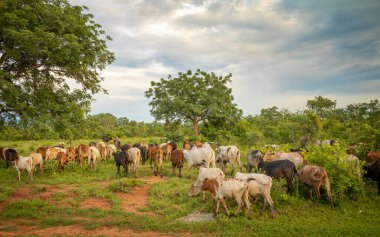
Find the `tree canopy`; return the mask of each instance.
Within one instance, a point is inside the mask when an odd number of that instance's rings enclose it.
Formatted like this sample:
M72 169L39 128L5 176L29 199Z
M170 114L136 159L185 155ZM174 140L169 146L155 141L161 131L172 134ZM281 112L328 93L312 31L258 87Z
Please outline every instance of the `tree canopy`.
M242 112L233 102L232 90L225 85L231 81L232 75L222 76L217 76L213 73L208 73L198 69L195 73L190 70L184 73L179 72L177 77L168 76L168 79L162 79L158 82L152 81L149 90L145 92L146 97L153 99L148 105L152 106L151 113L158 121L173 122L189 122L193 124L195 139L198 139L198 122L217 121L225 123L229 121L233 121L241 117Z
M77 6L71 6L67 0L2 0L0 5L0 121L11 118L22 118L26 120L39 118L43 119L61 117L66 119L68 124L73 123L84 116L84 112L88 111L93 93L106 92L100 85L102 79L99 72L114 60L113 52L108 51L106 41L112 39L104 33L100 25L94 22L92 14L84 13L87 7Z

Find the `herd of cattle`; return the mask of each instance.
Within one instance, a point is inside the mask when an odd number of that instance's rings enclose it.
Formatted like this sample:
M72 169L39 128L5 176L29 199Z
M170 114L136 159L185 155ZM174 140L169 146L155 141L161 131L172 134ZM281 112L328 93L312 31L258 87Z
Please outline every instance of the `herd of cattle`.
M310 187L310 198L314 192L317 196L317 204L320 198L320 187L323 186L326 190L332 208L333 202L328 175L323 167L307 164L301 150L293 149L289 152L277 151L279 147L274 144L267 146L268 150L265 154L259 150L249 150L247 157L247 164L242 165L240 150L235 146L219 146L219 144L207 142L206 143L185 141L182 149L178 149L176 141L169 141L160 145L139 143L121 145L120 139L115 139L109 145L104 142L92 142L88 145L81 144L76 147L65 148L65 144L61 143L53 147L41 147L27 157L19 156L15 149L0 147L0 157L5 160L7 168L12 161L18 173L18 180L20 180L20 170L26 170L33 181L33 171L38 167L42 174L44 170L43 165L45 160L57 159L58 163L58 170L64 170L65 166L70 160L82 165L86 162L90 169L94 169L99 160L108 160L113 156L117 169L117 174L120 175L120 165L124 170L124 176L128 176L129 166L137 178L140 163L144 164L150 159L150 166L153 170L154 175L162 175L162 168L164 160L171 160L173 175L175 175L175 169L178 168L180 177L185 161L187 162L189 171L193 168L200 168L196 182L190 187L189 196L194 196L203 190L203 198L205 202L205 192L209 191L217 202L216 213L218 213L220 202L229 214L224 198L231 198L235 200L238 206L236 213L244 206L250 211L251 207L249 196L256 202L257 198L261 196L264 200L263 210L269 205L273 214L275 213L273 201L271 197L272 178L285 178L287 182L287 194L294 191L293 179L297 176L300 182ZM350 153L351 147L347 147L348 154L346 160L342 161L351 163L357 168L352 171L359 177L370 178L378 182L378 194L380 194L380 152L367 152L366 164L363 168L365 172L362 176L358 158ZM231 168L231 177L235 170L234 163L238 165L239 171L231 178L225 178L225 169L228 162ZM322 141L319 145L332 145L335 143ZM242 166L245 166L247 173L242 173ZM218 164L222 169L217 168ZM261 173L251 173L256 172L261 171Z

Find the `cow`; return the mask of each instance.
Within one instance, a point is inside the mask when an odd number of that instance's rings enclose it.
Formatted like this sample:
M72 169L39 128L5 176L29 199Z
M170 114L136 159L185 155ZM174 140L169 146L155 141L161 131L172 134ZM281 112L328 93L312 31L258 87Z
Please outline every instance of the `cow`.
M290 152L288 153L281 151L277 152L267 152L263 158L263 159L266 163L267 161L282 160L288 160L295 164L295 166L298 170L303 164L303 159L301 155L296 152Z
M67 156L69 161L74 161L76 160L77 152L76 148L74 147L68 147L67 150Z
M361 177L361 170L359 158L354 155L347 155L345 162L349 165L352 172L352 173L360 179Z
M113 144L108 144L107 147L107 158L108 160L111 156L112 155L116 154L117 153L117 149L115 145Z
M193 142L189 140L185 140L183 144L183 149L189 150L194 146Z
M201 190L202 185L205 178L214 179L220 179L218 178L224 179L225 177L225 175L223 171L218 168L208 168L200 167L197 179L195 183L190 187L189 194L187 195L192 196L194 196L198 194ZM205 202L205 191L203 191L203 202Z
M246 181L248 184L248 188L249 196L253 197L254 203L257 201L258 197L262 196L264 201L262 210L261 211L262 213L265 209L267 204L269 204L273 216L275 215L274 204L270 194L272 185L272 178L264 174L252 173L247 174L245 173L237 172L234 177L236 179L240 179Z
M249 213L251 206L248 197L248 185L245 181L237 179L210 179L206 178L203 180L202 189L204 191L209 191L217 202L215 214L216 216L218 213L220 204L221 202L226 211L228 216L230 216L230 214L225 201L224 198L234 199L238 205L238 207L235 212L235 216L239 213L241 208L245 205Z
M10 166L11 162L15 161L15 160L19 159L19 156L16 150L12 148L9 148L4 151L4 155L6 163L6 168L8 168Z
M330 185L327 173L324 168L320 167L321 166L309 165L305 165L298 173L299 178L301 182L302 183L310 187L310 198L312 199L313 190L317 194L317 199L316 204L318 204L320 197L320 188L323 184L327 192L328 198L330 202L331 206L331 208L334 208L331 191L330 189Z
M380 151L374 152L370 152L372 151L368 152L367 151L366 158L366 163L372 163L378 160L380 160Z
M107 152L107 148L105 147L100 146L100 148L98 149L100 153L100 158L103 160L107 160L108 155Z
M88 156L88 165L90 169L95 169L96 167L96 163L99 158L100 158L100 153L98 149L97 150L96 146L91 146L89 147Z
M170 158L171 157L171 153L173 149L173 147L168 143L164 143L160 145L160 148L163 152L163 156L164 160L166 160Z
M46 152L49 147L40 147L37 149L37 153L40 153L42 155L43 159L46 159Z
M59 152L63 152L66 153L66 149L59 147L51 147L46 150L46 160L55 159L56 159L57 155Z
M120 175L120 166L123 166L124 172L124 177L127 177L128 173L128 168L132 163L132 161L129 156L127 152L125 151L120 151L114 154L114 158L117 168L117 175Z
M242 166L240 158L240 153L239 149L235 146L220 146L218 149L218 153L216 157L216 162L222 164L222 169L224 173L225 171L225 167L227 162L230 163L231 169L231 175L233 175L234 171L234 164L232 163L236 162L238 164L240 173L242 170Z
M182 150L175 149L171 154L171 160L173 172L173 177L175 174L175 168L178 168L179 170L179 177L182 177L181 172L183 166L184 160L184 155Z
M353 143L347 146L346 149L347 154L352 155L353 155L357 156L358 154L357 155L359 148L363 145L365 144L360 142L358 143Z
M58 171L64 171L64 166L68 163L69 159L68 161L68 155L67 157L66 153L61 151L61 152L58 153L56 159L58 162Z
M261 151L256 149L257 150L249 150L247 156L247 165L246 163L245 167L248 173L250 173L254 167L255 163L255 161L264 156L262 152Z
M120 147L122 151L127 151L132 147L131 144L126 143L125 145L124 143L124 145Z
M380 195L380 160L378 160L374 162L369 164L364 165L363 170L364 168L364 172L365 170L363 177L365 178L369 178L377 182L378 188L378 195Z
M43 174L44 172L44 167L42 155L40 153L32 152L30 155L31 158L33 162L33 171L37 170L36 169L37 164L38 165L40 170L40 173Z
M121 143L119 139L117 138L116 138L113 140L113 144L117 147L115 148L120 149L121 147Z
M131 158L132 162L133 171L135 176L136 178L138 174L139 165L141 157L141 153L139 149L134 147L132 147L127 151L130 158Z
M138 143L133 144L133 147L135 147L139 149L140 149L141 155L142 164L144 165L145 163L148 159L148 146L142 142Z
M163 152L161 148L157 146L153 146L149 148L150 160L150 166L152 170L153 168L154 174L156 177L159 173L160 174L162 178L162 173L163 156Z
M16 170L18 173L18 180L21 181L21 172L19 171L25 170L28 172L28 176L31 181L33 181L33 161L31 157L21 157L21 156L19 157L13 161L15 165Z
M263 174L265 174L274 178L285 178L287 182L287 193L291 194L294 189L293 185L293 181L294 177L297 173L297 171L295 165L291 161L287 160L279 160L268 162L264 162L263 157L259 157L252 161L252 164L255 169L259 169L265 173Z
M78 161L82 167L83 162L88 158L89 154L89 147L87 145L81 144L79 145L78 146L78 159L79 159Z
M210 147L197 148L196 146L192 146L191 150L183 150L184 154L184 158L185 158L188 164L189 170L189 177L190 175L190 170L194 167L198 167L202 165L206 167L207 168L211 166L211 167L216 168L215 153Z

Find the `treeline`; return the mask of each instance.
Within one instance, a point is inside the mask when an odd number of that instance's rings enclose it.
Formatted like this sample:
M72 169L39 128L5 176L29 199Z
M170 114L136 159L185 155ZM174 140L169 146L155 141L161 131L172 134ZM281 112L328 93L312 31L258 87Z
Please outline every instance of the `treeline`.
M200 124L200 141L217 141L224 144L233 143L248 146L257 146L270 143L283 144L289 144L293 146L302 147L312 144L317 140L334 139L344 144L362 142L367 144L374 149L380 149L380 105L378 99L365 103L350 104L344 108L336 108L336 101L319 96L306 102L306 107L303 111L292 112L286 109L280 109L276 107L262 109L260 115L249 115L228 123L221 121L207 121ZM124 117L117 118L111 114L98 114L96 115L78 116L78 118L67 118L63 117L51 118L21 118L1 121L0 140L7 140L76 139L114 137L149 137L153 136L180 141L193 138L192 124L166 123L153 122L149 123L143 122L137 122Z

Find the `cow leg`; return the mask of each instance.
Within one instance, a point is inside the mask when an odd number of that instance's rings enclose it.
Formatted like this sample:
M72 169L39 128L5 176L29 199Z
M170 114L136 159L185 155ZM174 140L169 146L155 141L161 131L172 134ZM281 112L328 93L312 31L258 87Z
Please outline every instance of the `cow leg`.
M18 180L21 181L21 174L20 170L17 170L18 174Z
M235 215L239 215L237 214L239 213L241 208L243 205L241 198L243 198L236 195L235 196L235 201L237 202L238 206L237 210L235 211Z
M226 211L228 216L230 216L230 213L229 212L225 201L224 198L222 198L218 200L222 203L222 204Z
M179 177L181 178L182 177L181 173L182 167L177 168L179 169Z
M30 180L33 181L33 173L31 169L29 172L28 170Z

